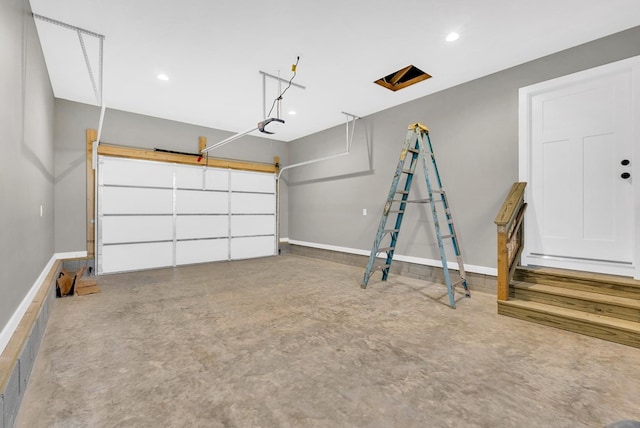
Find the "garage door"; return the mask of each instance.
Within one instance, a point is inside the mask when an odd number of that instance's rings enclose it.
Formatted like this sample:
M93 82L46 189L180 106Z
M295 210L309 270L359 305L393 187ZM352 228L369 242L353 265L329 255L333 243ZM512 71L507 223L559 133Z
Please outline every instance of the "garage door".
M100 156L99 161L98 182L97 269L99 274L156 268L214 261L242 259L276 255L276 191L274 174L126 159Z

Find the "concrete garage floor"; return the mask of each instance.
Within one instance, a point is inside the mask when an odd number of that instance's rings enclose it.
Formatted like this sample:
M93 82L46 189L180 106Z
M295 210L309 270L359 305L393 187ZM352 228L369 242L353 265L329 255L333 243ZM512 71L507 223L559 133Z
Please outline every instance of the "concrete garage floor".
M277 257L104 276L99 278L102 294L56 300L18 418L18 427L548 427L599 427L621 419L640 419L640 350L496 315L495 296L474 292L471 299L460 298L457 310L449 309L444 286L393 275L385 284L375 274L366 291L358 286L364 269L289 254Z

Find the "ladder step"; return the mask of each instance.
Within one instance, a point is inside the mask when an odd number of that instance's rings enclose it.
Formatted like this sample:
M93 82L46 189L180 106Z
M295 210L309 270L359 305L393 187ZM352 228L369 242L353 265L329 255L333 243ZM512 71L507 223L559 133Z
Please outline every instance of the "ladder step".
M413 171L409 169L404 169L400 172L404 173L409 174L411 175L414 174L414 171Z
M419 153L419 150L414 148L408 148L407 151L414 153Z
M453 283L452 282L452 287L455 287L462 284L466 279L464 278L462 278L457 281Z
M399 229L386 229L382 231L384 232L383 233L395 232L399 232Z
M377 253L386 252L387 252L396 248L394 247L388 246L390 247L382 247L378 249Z
M442 235L441 238L443 239L447 239L452 238L456 235L450 234L446 234L448 235Z
M404 213L404 210L391 210L389 211L387 212L389 213Z
M401 190L399 190L394 193L398 194L409 194L409 191Z

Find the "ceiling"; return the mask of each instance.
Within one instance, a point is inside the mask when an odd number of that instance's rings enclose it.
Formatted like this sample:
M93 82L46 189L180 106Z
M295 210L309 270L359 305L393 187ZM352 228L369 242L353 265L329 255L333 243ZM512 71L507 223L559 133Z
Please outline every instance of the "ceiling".
M240 133L255 127L286 85L271 77L263 77L261 71L288 81L292 76L291 65L300 57L294 82L306 88L292 86L283 96L280 115L286 124L273 138L288 142L345 122L349 115L365 116L440 90L632 27L640 25L640 0L395 0L391 2L376 0L268 0L180 0L30 0L34 13L105 36L101 85L99 39L86 34L82 37L99 94L96 98L77 32L37 18L36 22L55 97L99 106L100 86L105 107ZM395 93L372 82L411 64L434 76ZM461 36L455 43L444 40L452 30ZM169 76L168 82L157 79L160 72Z

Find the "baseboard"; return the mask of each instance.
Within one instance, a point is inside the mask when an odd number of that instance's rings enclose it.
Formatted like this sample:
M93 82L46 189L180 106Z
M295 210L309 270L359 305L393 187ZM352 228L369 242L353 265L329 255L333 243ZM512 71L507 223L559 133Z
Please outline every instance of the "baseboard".
M286 238L289 244L297 245L345 253L369 256L370 254L370 250L365 250L315 243L293 240ZM395 254L393 259L396 261L401 261L414 264L435 267L442 267L442 262L438 260ZM466 264L465 262L464 267L466 272L477 273L483 275L497 276L497 269L488 267ZM458 265L454 262L448 262L447 264L449 269L458 270ZM380 258L385 258L382 256L377 256Z
M331 246L323 244L314 244L298 241L290 240L287 251L293 254L316 258L349 265L362 267L364 273L370 253L362 250ZM444 272L440 263L426 263L427 259L404 257L402 261L394 256L394 262L391 267L390 274L403 276L431 282L445 284ZM497 285L497 276L470 271L466 271L466 277L469 288L476 291L496 295ZM417 259L420 263L412 262Z
M9 320L0 333L0 427L13 427L27 385L40 343L45 331L51 307L55 298L55 285L58 274L62 268L63 260L86 257L86 252L75 252L71 253L57 253L52 256Z
M56 254L54 254L44 268L14 313L0 333L0 356L5 349L18 325L19 324L37 292L43 284L46 277L57 260L58 259Z

